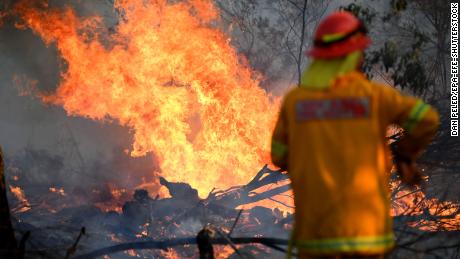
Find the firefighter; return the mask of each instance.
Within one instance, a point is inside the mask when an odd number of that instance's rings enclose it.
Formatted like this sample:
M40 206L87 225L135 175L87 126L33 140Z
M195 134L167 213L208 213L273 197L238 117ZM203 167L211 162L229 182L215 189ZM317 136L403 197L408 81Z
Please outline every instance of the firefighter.
M439 123L438 113L420 99L403 95L395 88L370 81L359 70L363 57L363 50L369 46L370 40L362 23L349 12L339 11L333 13L320 23L315 33L314 46L308 53L314 60L303 73L299 87L291 90L284 98L272 139L271 161L277 166L288 171L293 191L296 211L291 243L297 249L299 258L384 258L394 245L388 186L391 167L390 152L386 138L388 125L396 124L403 128L405 133L399 142L394 158L401 180L412 185L419 183L421 176L415 164L416 159L435 134Z

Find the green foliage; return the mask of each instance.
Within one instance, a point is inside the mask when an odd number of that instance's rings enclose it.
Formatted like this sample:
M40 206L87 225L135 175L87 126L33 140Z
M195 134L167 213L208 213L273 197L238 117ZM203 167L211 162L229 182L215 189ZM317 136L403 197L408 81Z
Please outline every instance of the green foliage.
M376 17L376 13L371 11L370 9L361 7L361 6L354 3L352 3L347 6L341 7L339 8L342 10L348 11L352 13L362 21L363 21L365 25L369 25L373 22L375 17Z
M429 42L429 37L415 26L403 25L403 28L395 28L395 30L402 30L405 34L406 38L411 39L411 42L402 42L400 38L396 37L389 37L385 38L380 36L379 38L384 38L385 42L375 42L381 46L377 49L366 53L366 60L363 65L363 71L369 75L375 74L375 68L391 75L394 85L409 89L418 94L424 94L435 82L427 76L429 68L428 64L422 59L421 50ZM389 25L407 8L407 1L401 0L392 0L390 3L390 12L382 14L378 17L376 12L368 8L363 7L354 3L342 8L351 12L364 21L371 35L373 32L373 25L378 22ZM398 34L393 31L392 34Z
M427 36L417 30L413 34L414 42L406 49L401 49L396 42L389 40L384 43L383 47L375 51L368 53L368 58L364 65L365 72L372 73L373 64L381 64L384 71L391 74L394 84L404 89L407 88L418 94L423 94L425 90L435 83L427 75L427 68L421 58L421 48L427 41Z
M402 11L406 10L407 6L407 1L403 0L391 0L390 4L393 12L398 13Z

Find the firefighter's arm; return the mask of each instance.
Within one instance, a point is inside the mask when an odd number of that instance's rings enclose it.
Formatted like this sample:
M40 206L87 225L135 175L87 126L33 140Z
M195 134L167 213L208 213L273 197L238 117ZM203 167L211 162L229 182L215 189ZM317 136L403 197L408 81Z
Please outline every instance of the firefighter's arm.
M398 151L401 155L413 160L419 157L425 147L431 142L437 131L439 124L439 114L434 108L418 99L416 103L413 107L402 125L401 125L405 131L403 138L398 142Z
M287 120L284 102L283 104L273 133L271 147L271 157L273 164L283 170L287 170L288 150L288 141Z
M419 172L415 162L425 148L430 143L437 131L439 123L439 115L432 107L424 103L419 99L411 110L411 112L405 122L401 125L404 129L405 133L397 145L395 153L395 158L402 181L411 184L418 184L421 180L421 173Z
M398 143L394 153L397 168L402 180L409 184L415 184L419 183L421 179L421 175L416 166L416 160L431 141L436 133L439 125L439 115L435 109L421 100L410 96L405 96L395 89L390 87L385 87L383 99L383 104L381 108L385 109L383 112L389 123L397 124L405 130L402 138Z

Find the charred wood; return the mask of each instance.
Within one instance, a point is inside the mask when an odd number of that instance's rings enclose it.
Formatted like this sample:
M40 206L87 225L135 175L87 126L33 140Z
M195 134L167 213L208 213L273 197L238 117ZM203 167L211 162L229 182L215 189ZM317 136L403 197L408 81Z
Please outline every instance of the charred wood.
M74 257L74 259L88 259L95 258L100 256L112 254L118 252L134 249L165 249L178 246L189 245L197 245L197 239L192 237L188 238L182 238L172 239L160 241L150 241L140 242L126 243L112 246L100 249L94 251L80 256ZM261 244L270 247L288 246L288 240L284 239L273 238L255 237L238 237L236 238L230 238L231 242L235 244ZM209 241L214 245L227 245L228 241L224 238L213 238ZM286 250L280 248L284 251Z
M198 201L199 199L198 192L197 190L192 188L189 184L185 183L180 183L170 182L165 179L166 178L160 177L160 184L166 187L169 191L170 195L174 198L190 201Z
M211 241L212 235L213 237L213 233L210 229L206 228L203 228L198 234L196 238L196 241L198 246L200 257L200 259L214 259L214 254L213 247Z
M271 184L275 184L288 179L287 174L280 171L270 170L266 164L248 184L241 186L233 187L227 190L212 192L207 199L208 204L217 203L223 206L234 208L244 204L253 203L261 200L270 198L279 194L281 194L289 190L290 188L289 184L283 185L267 191L260 193L254 191L260 188Z
M82 227L78 236L73 245L67 250L66 254L65 259L69 259L70 257L71 256L76 252L78 244L79 243L82 236L85 235L86 231L85 227Z
M259 188L278 183L287 180L288 178L287 174L280 171L270 170L266 164L247 185L233 187L226 190L212 191L205 200L201 200L209 209L214 210L222 211L224 207L233 209L241 205L252 203L262 200L273 198L271 197L284 193L290 189L289 183L266 191L260 192L254 192ZM172 200L165 199L159 200L166 203L177 202L183 202L184 204L177 207L187 207L200 201L197 190L193 189L188 183L176 183L167 181L165 178L161 177L159 182L168 189L172 197Z

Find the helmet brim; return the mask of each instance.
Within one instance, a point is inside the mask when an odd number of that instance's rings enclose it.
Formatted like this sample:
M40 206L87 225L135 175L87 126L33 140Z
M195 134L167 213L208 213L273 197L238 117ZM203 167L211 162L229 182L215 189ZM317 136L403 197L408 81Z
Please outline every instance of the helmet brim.
M347 40L342 42L338 42L329 46L325 47L315 46L306 53L309 56L315 58L320 58L324 59L337 58L342 57L352 52L359 50L363 50L367 48L371 43L371 39L365 35L358 35L360 36L350 38Z

